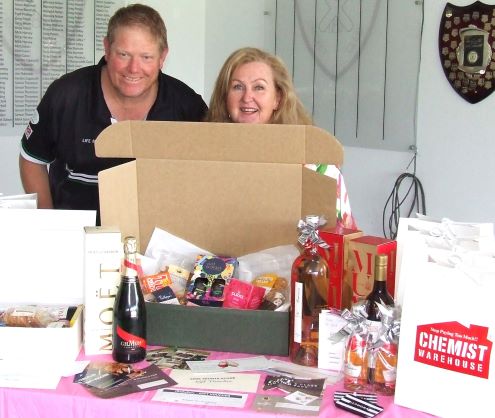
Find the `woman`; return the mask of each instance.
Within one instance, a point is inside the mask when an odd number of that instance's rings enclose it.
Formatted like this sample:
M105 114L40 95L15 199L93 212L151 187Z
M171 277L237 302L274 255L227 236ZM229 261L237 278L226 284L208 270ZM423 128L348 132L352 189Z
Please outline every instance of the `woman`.
M221 69L216 81L206 120L212 122L257 123L290 124L308 125L313 123L296 94L291 78L283 62L277 57L269 53L256 48L240 48L229 56ZM343 177L339 169L333 165L306 165L310 168L336 179L337 183L337 217L338 223L347 228L356 228L356 224L352 215Z

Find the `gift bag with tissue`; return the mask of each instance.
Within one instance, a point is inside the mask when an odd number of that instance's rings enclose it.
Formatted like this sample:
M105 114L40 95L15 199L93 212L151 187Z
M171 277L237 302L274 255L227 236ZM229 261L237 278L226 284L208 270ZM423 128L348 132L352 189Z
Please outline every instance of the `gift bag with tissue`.
M438 233L432 234L413 228L406 233L407 239L405 243L399 240L399 250L401 261L399 282L402 286L401 301L402 309L395 402L400 405L448 418L475 416L488 416L495 387L495 368L492 350L495 333L495 317L490 309L495 295L495 258L490 249L488 236L484 249L480 250L480 240L478 234L451 239ZM457 229L450 224L450 232Z

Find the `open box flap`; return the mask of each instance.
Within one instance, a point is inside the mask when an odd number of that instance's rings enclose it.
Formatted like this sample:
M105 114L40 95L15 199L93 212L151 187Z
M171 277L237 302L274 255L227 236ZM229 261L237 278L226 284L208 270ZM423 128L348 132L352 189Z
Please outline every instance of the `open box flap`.
M100 133L95 143L96 155L100 157L115 157L188 160L289 163L299 164L318 163L341 165L343 161L343 147L336 138L329 133L315 126L297 125L273 125L192 122L124 121L108 127Z

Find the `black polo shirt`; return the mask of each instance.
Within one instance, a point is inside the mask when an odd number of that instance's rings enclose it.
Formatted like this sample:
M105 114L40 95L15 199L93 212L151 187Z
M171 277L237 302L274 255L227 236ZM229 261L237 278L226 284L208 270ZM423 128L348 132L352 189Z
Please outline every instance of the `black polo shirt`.
M25 131L21 141L21 155L27 160L42 164L50 164L49 178L54 207L58 209L72 209L95 210L99 209L98 187L98 172L130 160L111 158L99 158L95 156L94 141L101 131L112 123L110 112L105 102L101 85L101 69L106 63L103 57L97 65L82 68L64 75L52 83L46 91ZM157 98L148 115L146 120L181 121L202 121L208 108L200 95L179 80L160 72Z

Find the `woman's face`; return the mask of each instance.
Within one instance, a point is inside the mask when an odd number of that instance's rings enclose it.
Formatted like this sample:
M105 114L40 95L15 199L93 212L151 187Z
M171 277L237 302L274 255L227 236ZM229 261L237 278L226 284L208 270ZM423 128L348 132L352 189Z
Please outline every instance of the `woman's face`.
M239 66L233 73L227 96L227 109L232 121L238 123L270 123L273 113L278 107L280 100L280 95L275 86L272 70L270 66L262 62L250 62Z

